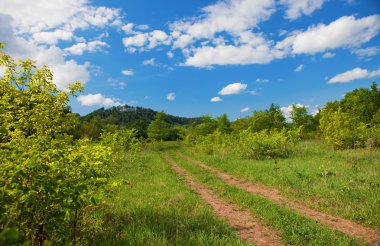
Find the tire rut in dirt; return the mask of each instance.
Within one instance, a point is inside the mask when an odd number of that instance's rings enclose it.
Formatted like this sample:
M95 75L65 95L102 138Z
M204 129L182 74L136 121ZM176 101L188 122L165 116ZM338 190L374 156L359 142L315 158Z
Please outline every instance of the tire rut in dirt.
M259 195L280 205L288 207L307 217L308 217L335 230L338 230L350 236L361 239L370 244L380 246L380 233L373 229L361 225L349 220L339 217L317 211L299 203L289 199L280 194L277 190L266 186L253 183L252 182L236 178L207 165L201 161L195 160L190 157L178 152L177 155L188 161L189 161L197 165L214 174L224 181L227 184L241 188L253 194Z
M249 211L244 210L240 210L237 206L230 204L213 194L212 190L205 187L191 178L188 173L166 155L165 154L164 159L178 175L183 177L190 188L200 195L201 198L210 205L218 216L226 219L229 225L234 229L242 239L248 242L259 246L262 245L283 245L276 231L261 224L258 219L253 218Z

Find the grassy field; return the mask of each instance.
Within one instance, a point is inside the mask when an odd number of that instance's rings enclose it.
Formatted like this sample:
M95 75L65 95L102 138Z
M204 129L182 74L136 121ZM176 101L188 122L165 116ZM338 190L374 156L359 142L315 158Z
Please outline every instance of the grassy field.
M245 160L233 155L223 157L199 153L177 142L170 142L154 144L142 152L139 161L122 165L115 180L124 180L123 184L112 193L108 194L107 202L93 213L95 218L90 219L93 230L86 233L90 244L97 245L247 245L224 220L216 216L211 207L186 185L184 179L176 174L162 157L167 155L189 174L194 180L210 189L220 198L249 212L266 226L277 231L283 244L302 245L367 245L364 241L349 236L339 231L327 227L284 206L279 205L257 195L252 194L242 189L227 184L213 174L178 155L180 152L202 161L208 165L236 177L276 188L285 196L320 211L347 218L379 230L380 224L380 151L355 150L333 151L320 141L307 141L299 144L295 153L287 159L265 160Z
M95 216L100 224L96 227L94 221L93 231L88 232L90 244L95 245L200 245L247 245L240 240L235 232L231 229L219 218L214 215L210 207L206 204L193 192L186 186L181 178L176 175L162 159L160 151L143 151L141 160L137 163L129 164L120 169L117 180L124 179L128 182L111 195L103 208L96 211Z
M335 151L328 147L325 143L318 141L305 141L298 145L294 154L288 158L284 159L260 160L245 160L237 156L232 155L224 157L195 153L189 148L182 151L211 166L237 177L274 187L286 196L321 211L347 218L380 230L380 149L371 151L362 149Z

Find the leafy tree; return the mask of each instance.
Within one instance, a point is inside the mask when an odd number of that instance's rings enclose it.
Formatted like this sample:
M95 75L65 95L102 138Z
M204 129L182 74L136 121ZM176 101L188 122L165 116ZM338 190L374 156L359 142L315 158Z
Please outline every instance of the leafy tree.
M247 130L249 128L250 124L250 118L246 117L247 118L239 118L232 122L231 125L232 131L235 133L239 133L240 131Z
M340 103L343 111L349 113L353 117L357 118L357 120L371 126L372 119L380 107L380 90L377 89L377 83L373 82L370 90L365 88L356 89L351 92L347 93Z
M329 103L321 110L320 117L320 128L327 142L328 142L338 149L368 146L372 148L378 146L380 142L379 120L380 116L379 110L380 106L380 90L377 89L377 85L374 81L370 90L364 88L356 89L346 94L344 98L340 101Z
M302 106L292 105L292 110L290 114L290 118L292 119L292 124L294 128L300 128L302 129L301 134L304 138L306 134L316 130L316 121L315 121L313 116L309 114L308 114L306 106Z
M163 112L158 112L155 118L150 124L147 131L149 139L156 141L160 141L165 140L168 138L169 134L169 125L164 119L165 113Z
M227 114L222 114L224 115L220 116L216 119L217 121L217 131L218 131L225 134L229 134L231 131L231 124L227 116Z
M262 111L255 111L252 117L251 118L251 130L255 132L256 132L267 129L281 129L286 126L285 118L282 113L278 105L272 104L268 110Z
M75 83L65 91L58 91L52 80L52 73L47 67L37 68L32 60L21 60L17 63L0 49L0 66L5 69L5 74L0 80L0 157L1 161L0 170L0 185L2 189L0 203L0 241L11 244L8 239L16 234L18 243L27 243L31 245L42 245L46 240L53 244L67 244L67 241L76 241L81 210L96 201L96 190L107 181L108 172L105 164L110 155L106 147L92 144L87 140L74 141L72 134L78 124L77 116L71 113L68 106L69 97L82 89L80 83Z
M205 116L203 116L200 124L198 124L195 128L195 134L198 136L205 136L209 134L211 134L217 129L218 125L217 121L211 117L207 115Z

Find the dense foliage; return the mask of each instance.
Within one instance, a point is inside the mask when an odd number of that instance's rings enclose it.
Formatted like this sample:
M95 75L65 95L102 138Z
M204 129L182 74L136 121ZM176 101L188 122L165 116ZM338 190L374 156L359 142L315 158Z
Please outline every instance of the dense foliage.
M52 73L47 67L37 68L32 60L27 60L16 62L9 56L0 51L0 66L5 69L5 74L0 80L0 174L1 197L0 202L0 244L5 245L21 244L42 245L46 242L56 245L75 244L80 238L80 222L86 207L96 204L99 199L99 188L103 187L107 182L110 172L112 148L105 146L115 142L129 148L135 144L135 132L129 132L121 138L111 139L111 135L102 134L103 144L96 144L87 139L76 140L74 134L79 123L76 115L71 113L68 104L70 95L74 96L81 88L80 83L75 83L65 91L58 91L52 80Z
M327 142L331 144L335 148L339 149L359 147L367 147L371 148L380 146L380 122L379 118L380 114L380 91L377 87L377 85L374 81L370 89L360 88L346 94L342 100L328 103L321 111L320 116L320 128Z

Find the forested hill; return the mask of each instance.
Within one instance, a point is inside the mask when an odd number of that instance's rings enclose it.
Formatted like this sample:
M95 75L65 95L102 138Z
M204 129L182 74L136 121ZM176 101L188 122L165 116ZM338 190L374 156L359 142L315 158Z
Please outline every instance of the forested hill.
M155 117L158 112L151 109L140 107L135 107L127 105L119 106L106 109L105 108L101 108L92 112L87 115L81 117L81 121L89 123L91 122L101 126L110 125L115 125L130 128L134 128L140 131L144 132L151 122ZM176 116L165 114L164 118L166 122L173 126L178 125L183 125L190 124L194 122L200 122L201 118L189 118Z

